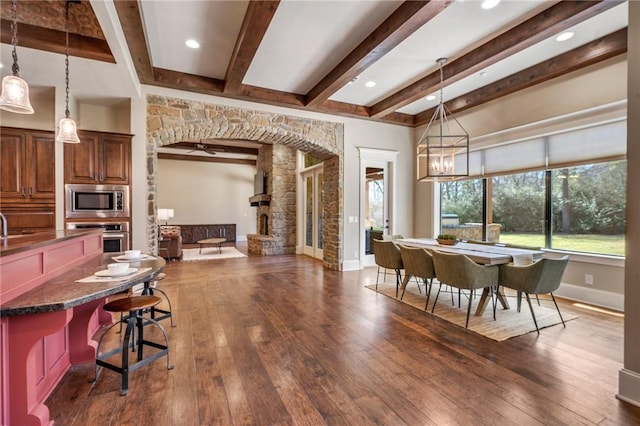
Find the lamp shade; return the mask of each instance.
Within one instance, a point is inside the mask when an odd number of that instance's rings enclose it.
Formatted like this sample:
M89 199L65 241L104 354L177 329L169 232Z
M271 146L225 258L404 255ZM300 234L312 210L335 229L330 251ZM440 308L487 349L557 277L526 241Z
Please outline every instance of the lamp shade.
M29 87L25 80L16 75L7 75L2 80L2 91L0 97L0 109L1 109L11 112L25 114L33 114L34 112L33 108L30 103L29 96Z
M80 140L77 134L75 121L69 118L62 118L59 123L59 127L58 134L56 137L56 142L69 143L80 143Z
M167 221L171 218L174 217L174 209L158 209L157 212L157 218L158 220Z

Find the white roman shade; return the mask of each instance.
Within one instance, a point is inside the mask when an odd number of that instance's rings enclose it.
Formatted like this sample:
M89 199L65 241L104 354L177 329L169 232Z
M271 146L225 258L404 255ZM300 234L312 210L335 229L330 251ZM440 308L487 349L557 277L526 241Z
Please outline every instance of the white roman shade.
M542 170L624 158L626 154L626 119L587 127L505 144L471 152L469 156L469 174L471 178L536 170Z

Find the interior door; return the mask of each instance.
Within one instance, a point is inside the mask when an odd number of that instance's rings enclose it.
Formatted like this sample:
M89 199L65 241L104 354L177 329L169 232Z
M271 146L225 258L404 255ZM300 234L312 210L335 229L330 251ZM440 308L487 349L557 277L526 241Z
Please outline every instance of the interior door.
M361 267L371 266L375 264L371 240L376 239L382 239L384 235L395 233L394 214L394 193L396 161L398 153L397 151L362 148L358 148L360 155L360 233L360 263Z
M323 256L323 206L322 199L323 177L323 167L319 166L311 170L302 173L303 187L303 204L304 254L321 260Z

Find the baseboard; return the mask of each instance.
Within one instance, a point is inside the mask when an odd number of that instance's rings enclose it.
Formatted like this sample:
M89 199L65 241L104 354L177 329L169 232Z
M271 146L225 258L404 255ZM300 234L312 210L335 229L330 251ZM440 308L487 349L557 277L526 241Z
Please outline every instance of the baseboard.
M558 290L553 293L556 295L568 299L593 305L616 310L622 312L624 311L624 294L611 292L563 283Z
M621 400L640 407L640 374L623 368L619 372L619 391L616 397Z
M360 261L356 259L356 260L343 261L342 270L345 271L351 271L358 270L362 269L360 265Z

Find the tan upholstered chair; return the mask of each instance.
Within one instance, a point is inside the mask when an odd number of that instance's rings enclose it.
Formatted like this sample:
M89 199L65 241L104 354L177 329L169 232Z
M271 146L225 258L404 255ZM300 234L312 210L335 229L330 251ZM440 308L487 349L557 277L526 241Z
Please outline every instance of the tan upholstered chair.
M532 264L524 266L518 266L510 264L500 265L499 270L499 285L516 290L525 294L532 316L536 329L539 335L539 329L531 301L529 295L550 294L562 322L563 326L566 326L555 299L553 292L559 288L569 257L568 255L558 259L544 258Z
M395 270L396 280L396 298L398 295L398 290L400 285L401 275L401 270L404 269L400 251L394 242L390 240L386 241L374 239L372 242L375 262L378 267L376 279L376 290L377 290L380 272L380 268Z
M407 285L411 277L421 278L425 285L425 291L427 295L425 310L427 309L433 280L436 276L432 256L426 249L399 245L400 251L405 273L401 288L402 288L401 300L403 298Z
M498 266L494 265L481 265L475 262L466 256L461 254L451 254L434 250L431 252L437 278L440 282L440 287L436 296L432 309L433 313L442 284L446 284L464 290L470 290L465 327L468 327L468 325L473 297L473 290L482 289L488 287L492 289L498 284ZM491 296L493 300L493 290L491 290ZM494 320L495 318L495 308L494 310Z

